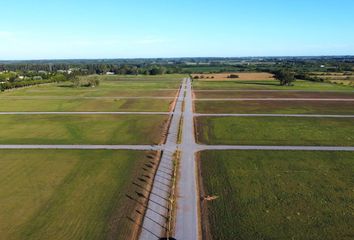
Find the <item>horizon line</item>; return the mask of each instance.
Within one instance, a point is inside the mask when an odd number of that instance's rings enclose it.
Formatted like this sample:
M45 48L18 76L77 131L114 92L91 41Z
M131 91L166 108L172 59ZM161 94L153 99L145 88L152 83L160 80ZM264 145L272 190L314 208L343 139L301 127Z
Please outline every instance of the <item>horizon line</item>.
M206 57L202 56L176 57L119 57L109 58L111 57L105 58L106 57L100 58L47 58L43 58L21 59L0 59L0 62L7 62L30 61L57 61L80 60L143 60L166 59L199 59L203 58L216 59L231 59L254 58L305 58L338 57L354 57L354 54L348 54L344 55L265 55L261 56L263 55L256 56L258 55L242 56L227 57L221 56L210 56Z

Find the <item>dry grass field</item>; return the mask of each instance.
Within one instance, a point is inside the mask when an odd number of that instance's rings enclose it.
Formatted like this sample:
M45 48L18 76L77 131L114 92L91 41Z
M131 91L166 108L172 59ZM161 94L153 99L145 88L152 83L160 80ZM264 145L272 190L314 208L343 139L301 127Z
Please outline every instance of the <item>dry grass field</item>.
M353 72L331 72L333 73L325 72L312 72L311 75L324 79L326 81L337 84L341 85L354 86L354 76Z
M249 72L236 72L234 73L225 73L205 74L192 74L192 76L193 78L197 76L201 79L204 80L208 81L209 80L224 80L222 81L229 80L241 80L245 81L250 80L274 80L273 75L269 73L263 72L259 73ZM229 78L227 77L231 74L237 75L240 77L238 78Z

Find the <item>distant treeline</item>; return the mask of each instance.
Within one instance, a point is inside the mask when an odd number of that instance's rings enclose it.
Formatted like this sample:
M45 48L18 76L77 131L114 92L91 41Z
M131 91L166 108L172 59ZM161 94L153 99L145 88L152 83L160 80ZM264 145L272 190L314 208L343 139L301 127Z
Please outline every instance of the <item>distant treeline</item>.
M30 77L26 76L26 78L18 78L18 75L15 75L17 77L13 77L14 73L11 73L7 74L0 74L0 79L5 76L8 75L12 77L5 80L0 81L0 91L3 91L11 89L16 88L31 86L35 85L48 83L59 82L67 81L72 79L72 76L67 75L63 74L48 74L43 76L38 76Z
M186 74L195 73L211 73L255 71L256 72L273 72L284 68L293 70L295 72L310 72L321 71L330 72L353 71L354 63L354 56L340 56L338 57L275 57L241 58L201 58L157 59L114 59L92 60L55 60L21 61L0 61L0 71L28 72L32 71L36 72L40 71L53 72L74 70L78 72L82 75L101 74L110 73L126 75L136 75L140 74L147 75L154 75L180 73Z

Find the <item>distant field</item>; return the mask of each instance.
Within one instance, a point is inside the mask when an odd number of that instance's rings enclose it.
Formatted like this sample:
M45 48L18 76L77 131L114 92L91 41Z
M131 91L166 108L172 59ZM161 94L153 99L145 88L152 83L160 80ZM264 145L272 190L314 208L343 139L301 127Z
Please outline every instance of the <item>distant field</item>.
M202 180L202 185L206 195L218 195L218 199L203 204L205 217L209 222L209 239L312 239L316 240L331 239L352 239L354 235L352 224L354 220L353 204L354 200L353 188L354 184L353 172L354 168L354 156L352 152L303 152L281 151L209 151L200 153L200 161Z
M0 238L9 240L32 239L131 239L135 225L127 219L127 216L135 217L138 204L124 195L128 194L135 197L135 191L140 190L131 183L142 175L142 168L148 159L148 155L155 156L154 152L131 151L55 150L0 150L1 157L0 162Z
M168 119L168 115L147 115L143 116L139 115L60 115L8 115L4 116L0 116L0 144L156 144L162 141L164 128Z
M42 85L26 88L13 90L0 93L0 97L15 96L24 96L28 97L39 96L64 96L87 97L103 97L101 96L110 97L157 97L155 96L173 97L176 95L178 86L180 84L172 83L159 83L155 82L151 83L143 83L145 84L137 83L127 82L123 84L119 82L110 83L108 82L104 82L98 87L92 88L80 87L82 88L65 87L67 83L54 84Z
M19 111L17 112L26 111L73 111L106 112L104 111L113 112L118 111L137 112L141 111L146 112L168 112L173 101L173 99L125 99L82 99L60 97L56 99L50 98L43 98L39 97L35 98L12 98L7 97L7 98L0 99L1 103L0 108L0 112L7 111Z
M283 117L197 117L196 121L197 141L204 144L231 145L300 145L347 146L354 146L354 119L332 118L305 118Z
M240 92L234 91L236 92L230 91L195 91L194 93L196 99L211 98L335 98L354 99L354 92L290 92L286 91L266 92L259 92L249 91L251 92L244 91Z
M349 114L354 114L354 102L350 102L321 101L224 101L220 100L216 101L194 101L195 109L196 113L219 113L262 114L270 113L279 114Z
M61 87L55 84L45 85L35 86L28 88L18 89L1 93L0 94L0 98L13 97L72 97L117 97L115 98L123 97L175 97L178 89L170 90L161 90L157 89L155 90L151 89L147 90L141 89L121 89L116 86L108 87L86 88L77 88Z
M192 74L192 78L193 78L197 76L200 78L201 77L204 79L200 79L201 81L218 80L235 80L235 79L231 79L227 77L232 74L237 75L240 77L236 79L238 80L274 80L273 74L268 73L264 72L258 73L260 72L234 72L232 73L225 73L205 74Z
M167 75L150 77L152 76L117 76L99 76L100 82L100 86L92 88L88 87L72 87L72 83L66 82L47 84L30 87L2 92L0 92L0 98L12 96L24 96L28 97L41 96L48 96L52 97L59 96L91 97L157 97L175 97L184 75ZM93 76L86 76L80 78L90 78Z
M340 91L353 91L353 88L349 86L345 86L327 83L312 82L308 81L303 81L299 80L294 83L294 86L280 86L278 81L273 80L261 81L236 81L238 80L232 81L209 81L193 80L193 86L195 90L213 90L217 89L226 90L234 89L238 90L295 90L318 91L333 90Z
M188 76L184 74L166 74L164 75L101 75L100 78L105 81L140 81L144 82L153 81L151 82L161 81L165 82L167 81L171 82L175 81L176 82L180 82L184 78Z
M327 81L338 84L346 85L354 87L354 77L353 72L347 72L343 73L339 72L332 72L330 73L326 72L312 72L311 74L314 76L324 79L326 81Z

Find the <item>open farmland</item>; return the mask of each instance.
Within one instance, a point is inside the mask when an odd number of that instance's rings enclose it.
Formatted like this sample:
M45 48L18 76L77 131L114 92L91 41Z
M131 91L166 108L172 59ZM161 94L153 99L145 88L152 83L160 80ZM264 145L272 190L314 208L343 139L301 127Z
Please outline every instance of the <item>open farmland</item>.
M122 86L117 83L108 83L102 82L100 88L73 88L62 83L60 84L53 84L43 85L26 88L5 92L0 94L0 97L4 98L7 97L14 97L41 98L66 97L77 97L75 98L84 97L108 97L112 98L129 97L175 97L176 91L177 89L164 88L150 89L149 84L145 83L144 85ZM130 87L134 87L131 90Z
M318 91L353 91L353 88L349 86L336 85L328 83L308 82L310 81L297 80L294 84L294 86L280 86L278 81L273 80L261 81L253 81L249 80L245 81L238 80L230 81L209 81L193 80L193 88L196 90L257 90L295 90Z
M310 73L311 76L323 79L325 81L327 81L333 83L344 85L354 86L354 76L352 71L347 71L343 72L314 72Z
M130 222L128 217L134 217L134 212L139 206L136 202L127 198L125 194L134 195L137 188L131 183L143 173L142 167L149 159L156 156L156 152L131 151L89 150L0 150L1 157L0 162L0 238L10 240L25 239L131 239L137 230L135 225Z
M169 116L159 115L150 115L146 116L132 115L8 115L0 116L0 125L2 129L0 132L0 143L3 144L117 144L157 144L163 141L163 133Z
M202 239L351 239L354 235L350 222L354 221L353 203L354 197L352 190L354 183L352 175L354 168L354 155L351 147L348 152L335 151L336 146L354 146L354 117L353 88L327 83L296 81L295 86L281 87L276 81L208 81L194 80L194 111L203 115L194 114L196 139L202 151L197 154L199 177L201 215ZM216 150L220 149L238 149L249 146L253 149L264 149L271 146L275 150ZM296 147L299 151L285 151L280 149L285 146ZM304 151L307 146L318 151ZM258 116L247 116L247 114L261 114ZM231 114L244 114L242 117ZM265 116L272 113L275 116Z
M219 99L228 98L289 98L289 99L293 98L320 99L349 99L354 100L354 91L342 92L335 92L329 91L331 92L317 91L318 92L302 91L226 91L214 91L195 91L194 94L196 99L216 99L221 98Z
M2 231L15 239L28 238L36 239L49 238L60 228L59 238L89 236L88 239L115 238L129 239L130 234L138 233L139 239L148 240L173 235L178 239L197 239L202 231L215 239L235 238L235 234L245 239L280 238L290 236L302 236L298 229L305 224L303 219L292 228L282 219L293 220L292 207L282 210L288 202L297 200L292 191L297 187L314 195L311 205L315 205L318 198L327 197L324 193L343 186L337 182L323 190L314 191L310 188L323 185L311 185L309 180L318 180L322 175L293 176L289 172L297 174L311 170L318 165L326 171L335 168L334 174L326 177L336 180L340 171L352 167L350 161L354 147L353 92L349 88L330 84L299 81L292 87L282 87L274 80L250 80L210 82L183 80L170 76L164 81L162 77L100 76L101 84L97 87L72 87L70 83L50 84L10 91L0 94L4 104L0 108L0 144L5 156L13 154L27 154L29 159L38 159L33 167L44 173L39 180L44 188L49 190L48 195L53 194L57 183L53 180L42 180L45 176L58 177L58 182L69 179L61 190L66 197L80 197L75 187L80 181L65 174L72 169L78 174L88 168L92 172L78 175L78 179L98 183L104 188L84 190L98 202L103 192L122 191L117 185L120 181L138 188L130 188L122 203L115 202L121 207L107 203L108 210L97 208L83 216L72 202L57 197L31 216L14 231L7 225ZM238 208L243 196L235 194L233 175L244 174L243 168L255 165L257 160L266 162L257 168L257 176L251 181L260 181L256 185L246 184L248 180L240 181L240 188L247 188L252 193L258 191L256 187L270 176L269 172L274 170L286 173L280 183L270 181L271 187L264 187L270 194L286 198L271 199L279 205L278 212L269 207L265 211L272 211L269 224L259 223L251 210L258 211L255 201L251 203L246 198L244 213L225 213L223 207ZM138 155L149 161L137 165L139 170L114 184L104 183L117 180L109 173L121 174L119 169L116 173L114 160L127 159L134 162ZM51 174L51 168L41 170L39 163L46 167L53 154L67 162L60 174ZM321 235L319 231L311 231L315 224L325 227L327 210L323 209L316 221L312 219L315 213L310 214L308 231L316 238ZM29 166L22 158L14 168L20 169L13 179L21 179L20 173ZM295 187L286 193L276 187L287 180ZM199 170L203 176L200 180L203 192L199 193L196 181ZM227 206L223 191L230 193L232 206ZM199 225L198 203L203 206L202 218L203 224ZM215 182L226 187L219 191L210 187ZM135 207L121 210L128 201L134 202ZM207 219L214 227L200 229ZM336 168L333 160L343 159L344 163ZM29 175L35 185L37 170L33 169L33 175ZM340 190L343 198L348 199L348 191ZM81 210L90 208L90 204L84 201ZM306 208L296 211L296 216L302 215ZM339 214L345 207L341 205L334 213ZM87 164L81 156L91 155ZM220 177L225 167L231 172ZM195 158L200 155L200 164L196 165ZM281 222L282 231L274 232ZM162 154L159 158L154 158L160 149ZM211 201L206 207L203 197ZM258 87L248 91L247 85ZM139 186L134 177L145 184ZM33 149L15 151L3 149ZM244 166L232 165L244 161ZM233 85L241 84L239 88L228 87ZM71 214L77 214L78 218L70 218ZM260 115L246 115L253 113L265 113ZM60 170L60 164L52 167ZM66 215L73 221L65 221ZM127 218L128 211L134 215ZM249 220L247 210L252 212ZM342 234L347 234L345 225ZM194 93L192 85L198 87ZM332 202L338 201L337 194ZM219 202L222 206L212 207ZM224 221L218 220L224 214ZM13 182L21 187L21 182ZM319 114L312 117L306 114ZM201 193L203 201L198 200ZM104 168L100 173L94 172Z
M341 118L312 118L290 117L197 117L196 126L197 138L198 142L205 144L228 145L297 145L301 146L305 145L342 146L354 146L354 118L347 119Z
M18 97L20 98L12 97L7 97L1 100L0 112L16 111L19 112L26 111L62 112L60 111L75 112L169 112L174 99L146 99L142 98L136 99L129 99L103 98L95 98L55 97L36 97L32 98Z
M4 211L0 213L0 222L7 222L0 225L0 238L11 239L137 239L142 231L141 226L148 208L149 197L152 191L152 185L155 174L166 174L156 171L159 161L165 162L166 166L172 165L173 153L165 157L156 151L163 149L175 104L178 95L182 77L181 75L170 75L153 77L137 76L99 76L100 84L96 87L74 87L71 82L49 84L7 91L0 93L0 129L0 155L0 176L0 204ZM169 190L170 181L165 180L165 193ZM80 78L89 79L91 75Z
M204 151L199 156L199 164L201 172L201 185L204 195L219 196L215 201L203 202L204 228L204 238L209 239L351 239L354 235L352 224L354 220L353 204L354 200L353 187L354 154L350 152L306 152L276 151Z
M195 110L197 113L208 114L208 113L213 114L233 113L242 114L335 114L349 114L354 115L354 101L288 101L290 100L282 101L227 101L217 100L215 101L195 101Z
M233 80L228 76L232 75L236 75L238 76L237 80L250 80L254 81L261 80L274 80L273 76L274 75L269 73L263 72L264 73L254 72L235 72L231 73L226 73L206 74L192 74L192 78L199 77L200 80L201 78L201 81L218 80L226 81L229 80Z

